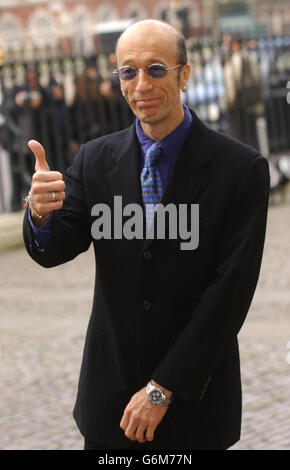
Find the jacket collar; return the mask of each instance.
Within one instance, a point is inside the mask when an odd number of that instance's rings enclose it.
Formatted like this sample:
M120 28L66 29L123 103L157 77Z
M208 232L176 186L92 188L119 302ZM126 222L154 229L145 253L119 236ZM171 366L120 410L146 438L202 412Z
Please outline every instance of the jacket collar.
M122 195L123 206L130 203L134 203L142 205L142 194L140 180L140 161L139 156L140 150L138 140L136 135L135 126L132 124L124 133L123 141L121 139L119 146L115 148L112 157L116 162L116 164L106 175L106 179L113 196L118 195Z

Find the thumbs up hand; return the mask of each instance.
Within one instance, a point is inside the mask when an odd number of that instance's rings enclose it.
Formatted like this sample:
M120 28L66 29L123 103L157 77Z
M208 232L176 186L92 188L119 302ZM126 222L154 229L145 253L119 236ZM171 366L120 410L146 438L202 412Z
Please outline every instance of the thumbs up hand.
M50 171L50 170L45 157L45 151L41 144L34 140L29 140L28 145L36 158L35 168L35 172L32 178L32 182L29 197L29 205L33 222L39 229L43 226L47 219L51 211L59 209L62 207L65 196L65 184L63 180L63 175L57 171Z
M45 151L43 147L40 143L35 140L29 140L28 145L31 150L34 154L36 160L35 167L35 171L50 171L49 167L46 161L45 155Z

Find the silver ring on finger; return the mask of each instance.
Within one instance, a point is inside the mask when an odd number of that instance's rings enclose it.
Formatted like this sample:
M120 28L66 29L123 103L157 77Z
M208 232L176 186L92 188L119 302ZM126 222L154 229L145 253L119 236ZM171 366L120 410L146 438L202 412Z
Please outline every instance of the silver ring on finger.
M52 192L52 200L54 203L57 199L57 194L54 192Z

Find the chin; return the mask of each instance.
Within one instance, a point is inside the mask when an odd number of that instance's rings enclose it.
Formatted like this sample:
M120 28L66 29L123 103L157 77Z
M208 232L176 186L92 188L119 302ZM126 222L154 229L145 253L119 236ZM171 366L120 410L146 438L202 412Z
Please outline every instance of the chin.
M149 124L153 124L159 121L157 118L152 117L148 116L144 117L145 116L139 116L139 120L144 123Z
M139 110L137 110L135 114L139 119L141 121L148 124L153 123L159 122L162 118L161 114L155 108L155 110L151 108L151 109L148 108L141 111Z

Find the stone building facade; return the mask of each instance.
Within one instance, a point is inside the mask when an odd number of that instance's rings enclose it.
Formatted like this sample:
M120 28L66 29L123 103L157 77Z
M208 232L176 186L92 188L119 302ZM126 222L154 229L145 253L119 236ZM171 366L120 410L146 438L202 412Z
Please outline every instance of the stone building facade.
M120 21L130 18L134 19L153 18L166 20L185 31L186 36L197 34L201 23L201 8L202 0L144 0L140 2L136 0L111 0L107 1L93 0L54 0L50 1L38 0L0 0L0 35L3 50L9 50L31 45L40 46L54 46L60 43L66 44L68 49L78 53L90 54L94 48L94 38L97 25L110 22L118 27Z
M273 35L290 34L290 5L289 0L253 0L249 1L229 0L144 0L140 2L136 0L30 0L0 0L0 56L8 51L32 47L55 47L61 44L63 49L68 53L90 55L96 48L97 26L110 22L118 28L123 20L130 18L136 20L144 18L153 18L166 20L178 28L182 29L186 37L198 36L205 34L217 37L221 35L222 12L225 5L228 12L235 14L241 6L246 5L249 19L256 22L266 34Z

